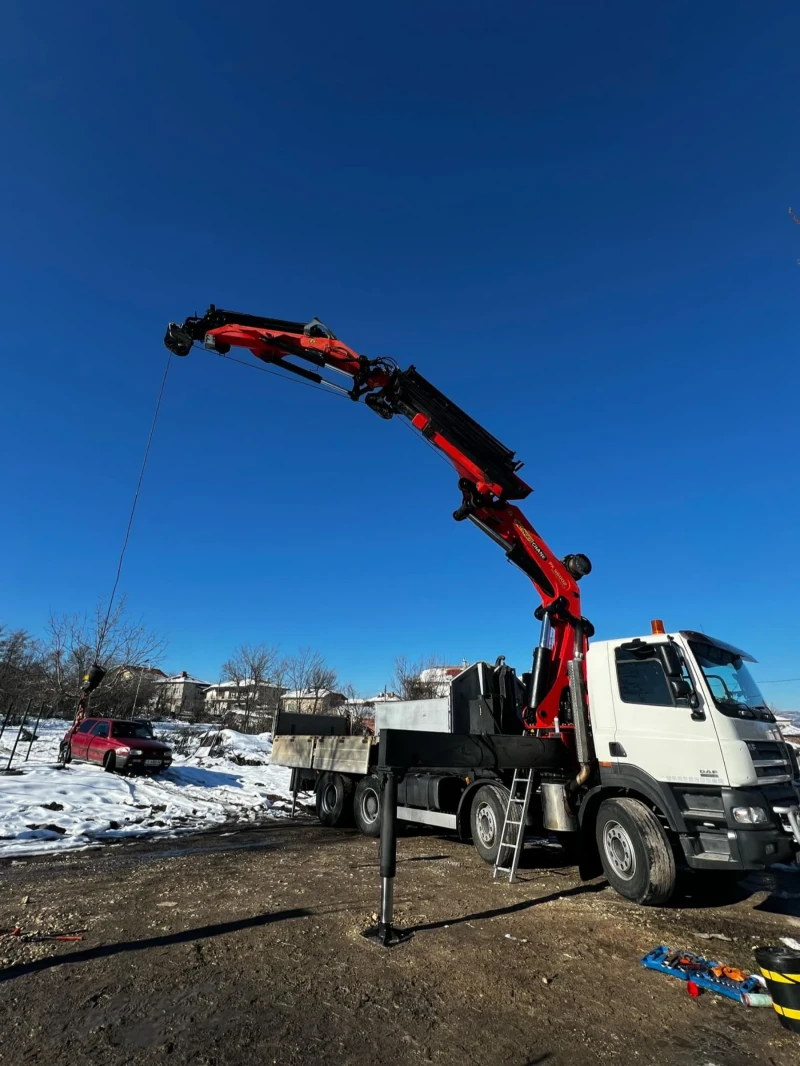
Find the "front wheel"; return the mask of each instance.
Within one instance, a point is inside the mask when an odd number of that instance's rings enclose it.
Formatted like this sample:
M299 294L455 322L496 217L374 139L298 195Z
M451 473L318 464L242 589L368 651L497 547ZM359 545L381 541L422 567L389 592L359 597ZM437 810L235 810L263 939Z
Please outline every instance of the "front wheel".
M379 837L381 830L381 784L379 779L372 774L361 779L356 787L353 808L356 825L362 834L371 837Z
M665 832L656 814L640 800L626 797L605 800L600 806L596 826L596 840L604 872L610 885L622 896L638 904L654 906L665 904L674 893L677 879L674 855Z
M316 799L316 809L318 818L323 825L330 827L338 827L352 824L353 812L353 796L354 786L352 778L337 773L325 772L321 777L317 786Z
M113 773L116 768L116 759L113 752L108 752L103 759L103 769L109 773Z
M72 760L70 742L62 742L59 747L58 764L63 768Z

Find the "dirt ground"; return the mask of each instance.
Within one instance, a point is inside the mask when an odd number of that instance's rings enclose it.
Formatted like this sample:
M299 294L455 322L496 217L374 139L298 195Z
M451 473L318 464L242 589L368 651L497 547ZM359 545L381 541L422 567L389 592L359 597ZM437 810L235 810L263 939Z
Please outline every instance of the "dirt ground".
M502 1063L517 1066L612 1063L670 1066L795 1066L800 1060L800 1038L782 1030L772 1009L750 1010L710 994L691 1000L683 983L642 969L639 958L658 943L692 950L752 969L752 945L800 933L800 876L786 873L782 882L753 882L723 903L694 894L672 909L639 909L620 899L601 880L583 885L557 849L530 848L518 884L497 883L471 847L434 834L408 833L398 842L397 923L414 932L410 941L389 951L377 948L360 937L376 909L379 890L376 843L353 833L286 821L253 830L158 845L144 843L3 864L0 927L29 934L83 932L82 942L0 940L0 1064L206 1064L305 1064Z

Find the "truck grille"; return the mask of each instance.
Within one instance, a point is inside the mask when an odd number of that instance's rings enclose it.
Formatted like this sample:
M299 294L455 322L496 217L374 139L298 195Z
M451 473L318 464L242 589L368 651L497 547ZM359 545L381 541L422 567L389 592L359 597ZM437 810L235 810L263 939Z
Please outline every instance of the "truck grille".
M746 742L759 783L766 784L773 784L789 782L793 776L793 768L788 748L785 742L762 741Z

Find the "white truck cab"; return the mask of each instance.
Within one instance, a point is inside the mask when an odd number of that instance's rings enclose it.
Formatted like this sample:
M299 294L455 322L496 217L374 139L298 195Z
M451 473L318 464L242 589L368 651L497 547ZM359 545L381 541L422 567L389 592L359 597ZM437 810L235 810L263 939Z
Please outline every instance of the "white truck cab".
M687 863L694 868L743 870L763 868L780 861L792 862L795 847L800 845L796 757L779 730L746 666L753 660L747 653L702 633L685 631L592 642L587 655L587 681L592 732L601 787L642 795L658 809L680 841Z

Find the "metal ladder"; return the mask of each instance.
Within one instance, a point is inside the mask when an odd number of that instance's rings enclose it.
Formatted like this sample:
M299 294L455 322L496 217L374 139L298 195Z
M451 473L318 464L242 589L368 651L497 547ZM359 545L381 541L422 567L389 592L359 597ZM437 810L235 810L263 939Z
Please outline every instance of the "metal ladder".
M507 873L509 884L515 881L519 862L524 845L525 825L533 788L534 774L532 769L523 770L517 769L514 773L493 874L493 879L500 873ZM510 852L510 865L503 865L509 860L506 855ZM510 830L513 835L510 840Z

